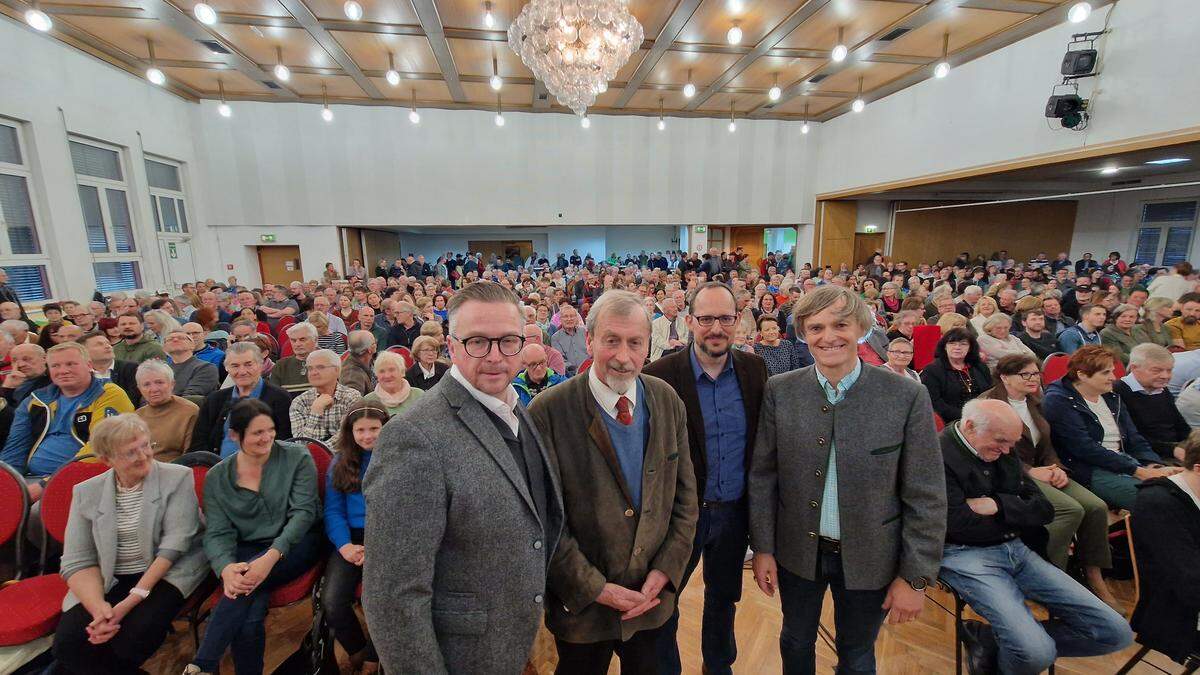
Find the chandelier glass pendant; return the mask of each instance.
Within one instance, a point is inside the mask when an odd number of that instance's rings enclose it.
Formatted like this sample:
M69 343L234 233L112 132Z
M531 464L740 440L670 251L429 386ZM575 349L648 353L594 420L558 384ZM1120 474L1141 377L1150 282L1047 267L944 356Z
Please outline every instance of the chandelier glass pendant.
M593 104L597 95L607 90L608 83L641 45L644 38L643 28L622 0L531 0L508 29L509 45L525 64L561 104L581 115Z

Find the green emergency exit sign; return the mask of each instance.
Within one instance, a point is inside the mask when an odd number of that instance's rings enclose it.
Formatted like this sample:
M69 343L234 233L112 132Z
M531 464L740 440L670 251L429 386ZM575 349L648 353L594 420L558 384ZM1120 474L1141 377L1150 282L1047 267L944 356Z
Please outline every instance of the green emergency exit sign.
M264 234L260 236L261 241L267 243L276 242L276 234Z

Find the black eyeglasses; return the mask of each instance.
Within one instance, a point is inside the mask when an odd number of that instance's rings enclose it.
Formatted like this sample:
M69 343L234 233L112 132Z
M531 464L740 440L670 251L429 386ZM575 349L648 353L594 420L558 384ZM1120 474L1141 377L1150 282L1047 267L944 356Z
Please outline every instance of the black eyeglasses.
M694 316L695 321L700 325L704 327L709 327L713 325L714 321L718 321L723 327L730 327L734 326L738 318L736 315L730 315L712 316L707 315L703 316Z
M1024 381L1032 381L1037 378L1042 374L1039 372L1019 372L1014 375L1020 376Z
M480 336L472 336L464 339L454 335L449 336L462 344L468 356L475 358L484 358L489 354L494 344L503 356L516 356L522 349L526 341L524 335L507 335L497 338L491 338Z

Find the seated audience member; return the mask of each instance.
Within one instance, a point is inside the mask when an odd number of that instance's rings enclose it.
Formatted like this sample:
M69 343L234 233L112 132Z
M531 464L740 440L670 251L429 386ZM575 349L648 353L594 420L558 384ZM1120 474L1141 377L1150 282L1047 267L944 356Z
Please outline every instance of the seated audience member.
M1133 333L1139 319L1139 311L1137 307L1127 304L1121 304L1112 311L1112 322L1100 331L1101 344L1115 353L1123 365L1128 365L1130 352L1139 342L1138 336Z
M1200 558L1200 434L1194 433L1183 443L1183 473L1147 481L1140 487L1132 513L1132 527L1136 533L1134 541L1141 581L1141 593L1131 622L1141 645L1160 652L1180 663L1200 651L1200 565L1196 565Z
M1113 389L1124 404L1139 434L1149 442L1151 447L1160 457L1171 458L1176 454L1175 449L1187 438L1192 430L1177 408L1175 398L1166 388L1171 378L1175 357L1164 347L1148 343L1134 346L1129 359L1129 372L1114 384Z
M215 673L226 650L230 648L237 673L262 673L266 635L264 625L271 591L307 571L324 553L324 537L319 525L320 509L316 471L312 457L305 446L277 441L273 409L261 400L239 400L229 414L229 433L237 451L209 470L204 487L204 510L206 522L203 547L213 571L224 589L210 617L195 659L183 670L186 674Z
M306 368L310 389L293 400L290 407L291 428L294 435L312 438L328 443L337 432L341 420L350 407L362 397L359 392L339 383L341 363L337 354L327 349L318 349L309 354L306 360Z
M920 382L920 376L910 367L914 352L912 343L908 338L898 337L891 340L887 349L888 359L883 366L898 375Z
M136 379L137 363L116 360L113 347L102 332L94 331L82 337L81 342L87 351L91 368L96 379L115 384L126 392L135 408L141 405L141 395L137 387Z
M385 410L360 401L354 405L342 420L335 444L336 454L328 471L327 488L324 504L324 529L333 549L326 567L322 598L327 620L334 637L348 654L355 673L378 673L378 657L370 640L365 636L353 607L357 589L362 579L362 567L365 559L364 534L366 507L362 491L362 483L382 427L390 417Z
M208 395L201 406L193 434L190 451L207 451L216 453L225 458L237 452L237 444L228 436L230 410L242 398L254 398L264 401L271 411L275 432L285 438L290 438L292 433L289 410L292 398L285 391L265 381L262 377L262 357L259 348L252 342L238 342L230 345L226 352L225 366L234 384L230 387L221 389Z
M426 336L421 336L414 341L412 352L414 362L412 366L407 369L405 376L408 382L414 387L421 390L429 390L440 381L444 374L449 370L449 366L438 359L439 347L436 339Z
M317 329L317 349L327 349L340 355L346 351L347 347L345 334L331 331L329 324L329 316L319 312L314 312L309 314L307 321Z
M1080 309L1080 318L1078 323L1063 330L1059 335L1059 351L1072 355L1076 350L1085 345L1101 345L1101 340L1099 332L1105 325L1107 318L1107 310L1101 305L1085 304Z
M312 310L306 314L306 320L316 314L324 315L327 320L328 326L331 332L339 333L344 336L348 333L347 325L341 318L330 313L332 306L330 297L324 294L319 294L313 296L312 303ZM327 289L326 292L331 293L333 289Z
M913 328L923 323L921 313L915 310L902 310L896 314L891 326L886 334L887 339L890 341L895 339L901 337L911 340L913 336Z
M1042 302L1042 308L1045 319L1045 329L1056 337L1067 328L1076 324L1075 320L1062 312L1061 293L1056 290L1047 293Z
M77 457L92 453L88 443L92 431L105 417L134 411L129 398L117 385L100 381L93 377L85 349L81 344L71 342L53 346L45 356L51 384L36 390L16 406L13 423L0 458L19 473L32 479L30 495L35 501L39 498L46 479L61 466Z
M965 404L961 420L946 427L940 435L946 475L948 519L941 575L989 625L967 620L965 629L970 673L1038 674L1050 667L1058 657L1094 656L1116 652L1132 643L1132 633L1125 620L1060 569L1041 558L1022 539L1034 541L1044 535L1041 527L1052 521L1054 509L1033 481L1026 479L1020 460L1009 452L1022 435L1022 422L1011 406L997 400L975 400ZM1046 607L1052 619L1039 623L1024 604L1028 597Z
M348 337L348 345L349 355L343 362L339 382L344 385L357 391L362 395L369 393L375 388L375 379L372 368L376 352L376 343L373 334L368 330L353 330Z
M54 637L53 654L56 663L49 672L79 675L144 673L140 666L151 657L172 631L172 622L186 599L209 573L202 546L201 519L191 469L155 460L150 431L137 415L124 414L103 419L93 430L90 449L110 470L74 486L59 572L69 587Z
M1074 542L1076 554L1085 571L1088 585L1106 604L1125 612L1107 587L1102 571L1111 567L1111 551L1108 544L1107 507L1105 502L1077 482L1070 480L1052 446L1050 428L1041 409L1041 369L1038 361L1030 355L1020 354L1003 357L995 368L996 386L981 394L981 398L999 400L1011 406L1023 422L1025 428L1013 448L1024 469L1054 508L1054 520L1045 526L1049 536L1046 546L1048 561L1066 570L1070 545Z
M984 323L993 316L1000 313L995 299L989 296L983 296L976 304L973 312L970 316L969 323L976 334L981 334L985 332L984 327Z
M121 340L114 345L115 359L132 362L138 364L151 358L166 359L164 351L155 334L145 328L142 315L136 311L121 314L117 319L117 327Z
M39 331L36 343L44 349L48 349L54 345L68 340L63 331L66 327L78 328L65 323L59 322L45 325Z
M920 379L929 391L934 410L946 424L959 418L964 404L992 386L991 376L979 353L979 347L974 337L966 327L945 331L936 347L934 360L921 371Z
M394 302L391 309L396 319L395 324L390 327L387 339L387 347L399 346L411 349L414 340L420 336L421 325L417 320L417 309L412 303L405 301Z
M213 331L208 331L200 323L190 322L183 325L183 329L192 337L195 358L213 365L219 370L223 367L224 351L209 341L209 334Z
M318 330L313 324L306 321L292 325L285 331L292 345L293 355L279 359L271 370L269 378L270 383L286 391L294 398L310 388L307 375L305 364L308 355L317 348Z
M1034 308L1021 313L1020 319L1023 330L1015 336L1033 353L1039 361L1043 361L1048 356L1059 351L1057 337L1046 326L1046 318L1043 308Z
M1185 387L1181 389L1175 399L1176 408L1192 430L1200 429L1200 379L1187 382Z
M1142 481L1172 474L1177 470L1162 467L1162 460L1138 432L1126 408L1112 390L1115 379L1113 372L1115 357L1105 348L1095 345L1086 345L1071 356L1066 376L1047 387L1043 406L1044 414L1050 425L1053 445L1070 475L1115 509L1130 509L1135 501L1137 485Z
M775 315L764 314L757 320L758 339L754 344L754 353L763 358L766 363L769 376L799 369L812 364L813 360L807 345L802 342L795 342L783 338L779 319ZM710 321L723 321L731 317L702 317Z
M374 366L374 372L377 382L375 389L362 399L373 405L384 408L390 416L394 416L410 405L425 392L421 389L412 385L406 375L404 358L398 354L386 351L378 354ZM413 366L418 367L420 362Z
M12 368L4 379L2 389L4 399L12 406L19 404L33 391L49 385L50 379L46 364L46 352L40 345L29 343L15 345L9 354Z
M948 314L940 315L934 324L939 327L943 335L949 331L959 327L968 330L974 337L977 333L973 326L969 323L965 317L955 312L952 312Z
M980 349L986 356L985 364L992 369L1001 357L1012 354L1027 354L1032 355L1032 350L1019 339L1011 333L1012 317L1002 312L996 312L983 323L983 330L979 335L978 340Z
M586 331L584 327L578 310L568 304L563 303L558 314L560 326L551 336L551 345L563 354L567 370L563 374L569 377L574 375L584 361L589 359L587 344Z
M651 331L650 361L656 360L665 354L673 353L687 345L688 333L686 322L673 298L667 297L660 304L662 315L652 320ZM775 307L773 297L767 294L762 297L771 297L771 308ZM763 315L777 316L777 310Z
M542 329L535 323L527 323L523 329L523 333L525 337L525 345L536 344L542 346L546 353L548 366L557 373L565 375L565 361L562 353L557 350L546 343L547 339Z
M513 382L519 400L526 405L530 404L535 397L544 390L567 380L567 378L549 368L545 351L540 345L532 344L524 347L520 354L524 368L518 373Z
M217 367L194 356L194 344L192 338L182 329L173 329L166 336L164 344L169 358L168 363L175 376L174 393L183 396L206 396L216 390L219 384Z
M6 319L0 322L0 330L8 334L12 338L15 345L25 344L30 342L30 329L28 324L21 320L17 319Z
M1142 308L1142 319L1134 329L1137 344L1147 342L1166 347L1173 347L1173 339L1169 328L1165 327L1165 322L1173 317L1174 303L1171 299L1162 297L1152 297L1145 302Z
M190 449L195 426L199 413L199 408L195 403L174 394L173 372L170 366L153 358L139 366L137 374L138 388L145 403L134 412L148 425L153 441L155 459L162 462L171 462Z
M1165 326L1171 334L1173 346L1182 348L1189 351L1200 348L1200 293L1191 292L1183 295L1178 299L1181 315L1165 322Z
M358 310L358 324L362 330L369 330L375 338L376 342L377 348L381 348L386 343L388 327L379 325L375 320L376 316L374 309L367 305L362 305Z

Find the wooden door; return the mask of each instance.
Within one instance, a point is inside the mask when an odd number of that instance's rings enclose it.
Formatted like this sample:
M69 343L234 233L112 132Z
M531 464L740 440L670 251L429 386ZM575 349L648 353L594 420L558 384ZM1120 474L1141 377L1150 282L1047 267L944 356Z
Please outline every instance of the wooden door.
M854 239L854 258L851 262L851 268L863 263L868 262L876 251L882 252L884 247L885 237L885 233L856 233Z
M257 249L260 267L260 272L263 285L274 284L287 285L294 281L304 281L301 262L300 250L298 246L259 246Z
M735 227L730 229L731 232L729 250L734 251L740 246L748 257L748 261L753 269L757 269L758 264L764 253L764 227Z
M857 217L857 201L823 201L818 203L818 222L814 234L814 249L817 266L832 266L836 271L843 262L853 269L854 239Z

